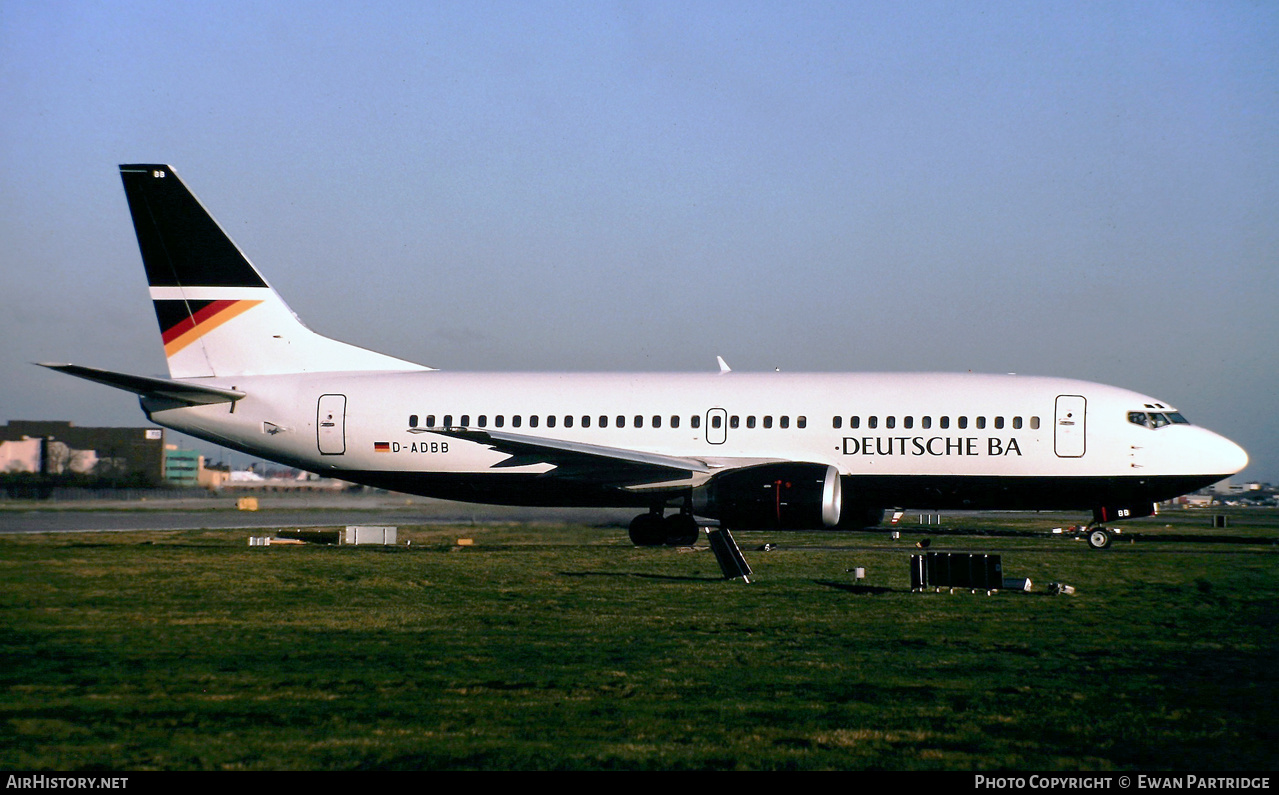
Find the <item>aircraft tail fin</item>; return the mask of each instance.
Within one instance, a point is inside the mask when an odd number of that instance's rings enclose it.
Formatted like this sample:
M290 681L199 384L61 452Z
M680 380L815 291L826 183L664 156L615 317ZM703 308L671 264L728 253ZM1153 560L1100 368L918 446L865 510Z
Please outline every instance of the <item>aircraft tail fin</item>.
M120 169L172 378L333 371L420 370L429 368L321 336L305 326L167 164L120 165Z

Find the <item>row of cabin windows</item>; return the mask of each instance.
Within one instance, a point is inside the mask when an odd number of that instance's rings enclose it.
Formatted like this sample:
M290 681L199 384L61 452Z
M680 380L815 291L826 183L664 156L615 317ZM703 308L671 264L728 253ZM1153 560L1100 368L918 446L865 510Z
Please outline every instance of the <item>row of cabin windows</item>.
M882 427L886 429L894 429L898 427L898 418L894 416L883 417ZM902 429L913 429L915 425L915 417L906 416L899 419ZM868 416L865 422L867 429L879 429L881 420L876 416ZM930 415L919 418L919 428L924 429L932 429L934 420ZM852 415L848 420L848 428L857 429L862 428L862 417ZM948 430L951 426L951 417L942 416L937 419L937 428ZM955 427L966 430L969 426L969 419L966 415L955 418ZM986 429L989 423L986 416L979 416L974 419L976 429ZM993 417L993 429L1004 429L1007 423L1004 416ZM1011 429L1021 429L1025 426L1021 416L1011 417ZM1029 419L1029 428L1036 431L1040 426L1040 418L1032 415ZM844 420L840 415L832 418L832 428L842 429Z
M647 424L644 415L634 415L629 422L625 415L610 416L602 415L562 416L549 415L544 418L545 427L553 428L562 423L563 428L572 428L576 424L583 428L595 427L642 428ZM776 417L767 414L762 417L731 415L726 418L729 428L790 428L792 419L787 415ZM424 426L428 428L440 427L471 427L472 415L460 415L456 426L453 415L443 415L442 422L437 425L437 415L426 415ZM883 429L897 429L899 421L902 429L916 428L916 419L912 416L901 417L887 416L882 419ZM537 415L511 415L509 427L522 428L527 420L528 428L537 428L544 420ZM1027 425L1021 416L1012 417L1009 424L1003 416L993 417L992 427L998 431L1009 427L1018 431ZM664 423L663 415L653 415L646 420L649 428L662 428ZM936 427L944 430L952 428L952 419L947 415L936 419ZM877 416L865 417L865 428L880 429L881 419ZM919 428L926 430L934 427L933 416L919 417ZM848 429L861 429L863 420L860 416L850 416L848 420ZM724 417L716 414L710 417L710 426L717 430L724 426ZM976 429L987 429L989 419L980 415L972 420ZM956 429L968 429L970 420L966 415L954 419ZM666 422L668 427L675 429L681 427L681 416L672 414ZM490 418L486 415L476 415L475 427L488 428ZM493 428L506 427L506 415L495 415L492 419ZM689 426L694 429L701 428L701 415L692 415L689 419ZM807 422L805 415L794 418L794 427L801 429L806 428ZM1040 418L1032 415L1027 426L1034 431L1040 429ZM834 416L831 427L838 429L844 428L843 416ZM419 415L409 415L409 427L416 428L419 424Z
M511 415L510 428L521 428L527 421L527 428L537 428L544 421L545 427L553 428L562 422L562 428L572 428L576 424L583 428L590 428L594 422L600 428L614 427L619 428L628 427L628 418L624 415L575 416L567 415L560 418L552 414L542 418L537 415ZM744 418L745 427L754 429L760 425L767 429L775 427L786 429L791 427L791 417L785 415L775 418L770 415L763 416L759 421L752 415ZM446 427L471 427L472 415L460 415L455 426L455 415L442 415L442 422L437 425L437 415L426 415L424 428ZM663 415L653 415L647 419L648 427L662 429L664 422ZM629 427L645 428L646 419L645 415L634 415L629 422ZM724 426L724 417L717 414L710 417L710 426L716 430ZM496 415L491 418L493 427L499 428L506 427L506 415ZM681 416L672 414L667 420L667 427L678 429L681 425ZM728 428L742 427L743 419L737 415L727 417ZM476 415L475 427L484 428L489 426L489 415ZM689 419L689 426L694 429L701 428L701 415L691 415ZM806 417L800 416L793 421L796 428L806 428ZM419 424L419 415L414 414L409 417L409 428L416 428Z
M728 419L728 427L735 429L744 426L749 429L760 427L767 429L775 427L786 429L791 427L791 417L784 415L776 418L776 426L772 415L765 415L757 421L757 416L749 415L743 419L737 415L730 415ZM807 420L805 416L797 416L794 422L794 427L802 429L807 427ZM717 415L711 417L711 426L716 429L721 427L722 417Z

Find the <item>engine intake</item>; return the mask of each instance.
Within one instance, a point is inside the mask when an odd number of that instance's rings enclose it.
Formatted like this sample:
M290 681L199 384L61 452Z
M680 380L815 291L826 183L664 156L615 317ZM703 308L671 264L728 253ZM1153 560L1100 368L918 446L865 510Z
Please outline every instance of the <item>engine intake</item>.
M775 463L735 469L719 474L694 492L694 513L718 519L723 525L735 529L820 529L837 525L841 516L842 499L839 473L834 466L806 463Z

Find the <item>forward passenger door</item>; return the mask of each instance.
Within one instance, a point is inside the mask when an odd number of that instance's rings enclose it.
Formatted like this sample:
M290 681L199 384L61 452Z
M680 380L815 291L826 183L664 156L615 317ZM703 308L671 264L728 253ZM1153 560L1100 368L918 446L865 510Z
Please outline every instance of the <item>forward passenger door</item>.
M1086 400L1083 396L1073 395L1063 395L1056 398L1054 433L1055 452L1058 457L1078 458L1084 456L1086 449Z

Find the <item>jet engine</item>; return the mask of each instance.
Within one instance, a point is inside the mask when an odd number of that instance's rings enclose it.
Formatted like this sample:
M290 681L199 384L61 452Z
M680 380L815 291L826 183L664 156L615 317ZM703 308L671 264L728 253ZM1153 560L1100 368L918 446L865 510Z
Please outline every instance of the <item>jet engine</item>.
M842 504L840 477L835 467L821 464L803 463L775 463L735 469L719 474L693 492L693 509L696 514L718 519L722 525L734 529L787 529L802 530L832 527L839 523Z

